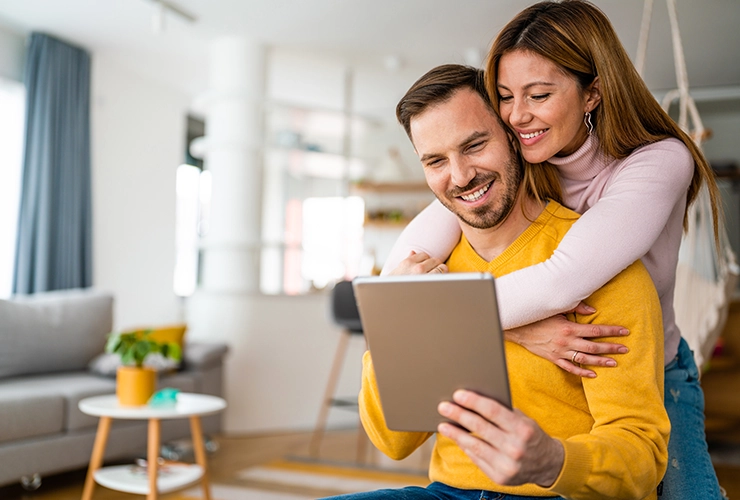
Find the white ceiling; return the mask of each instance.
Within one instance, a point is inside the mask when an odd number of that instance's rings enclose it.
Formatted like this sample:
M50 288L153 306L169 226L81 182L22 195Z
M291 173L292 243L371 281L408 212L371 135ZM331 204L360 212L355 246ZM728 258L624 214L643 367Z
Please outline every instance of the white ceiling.
M391 54L422 70L443 62L465 62L464 53L472 47L484 53L499 29L520 10L535 2L528 0L170 0L198 18L193 24L174 14L167 15L164 33L155 34L153 28L154 0L0 0L0 24L20 32L34 30L45 31L85 47L94 53L105 52L154 77L172 82L193 93L203 90L206 84L208 42L220 36L237 34L247 36L267 46L290 47L335 54L350 61L373 59L379 62ZM740 86L740 65L737 54L740 49L740 0L676 0L691 87ZM645 78L651 89L658 91L675 87L675 80L667 9L664 0L655 0ZM594 0L611 19L629 54L635 56L644 0Z

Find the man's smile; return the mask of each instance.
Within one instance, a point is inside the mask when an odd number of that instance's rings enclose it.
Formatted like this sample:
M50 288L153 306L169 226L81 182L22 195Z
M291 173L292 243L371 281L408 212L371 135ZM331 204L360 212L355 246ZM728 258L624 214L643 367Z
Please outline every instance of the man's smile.
M460 198L468 202L474 202L478 200L489 190L493 183L493 181L489 182L489 183L478 189L472 193L465 195L461 195Z

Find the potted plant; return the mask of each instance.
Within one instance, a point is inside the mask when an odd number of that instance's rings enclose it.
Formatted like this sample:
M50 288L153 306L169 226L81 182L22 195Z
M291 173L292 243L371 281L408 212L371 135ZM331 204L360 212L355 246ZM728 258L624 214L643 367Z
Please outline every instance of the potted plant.
M149 354L158 353L164 357L177 361L181 359L181 350L179 344L172 342L158 342L150 338L152 330L124 333L111 333L106 344L105 351L119 355L121 360L121 366L118 367L116 377L116 393L120 404L128 406L138 406L146 404L156 389L156 370L150 367L144 366L144 360Z

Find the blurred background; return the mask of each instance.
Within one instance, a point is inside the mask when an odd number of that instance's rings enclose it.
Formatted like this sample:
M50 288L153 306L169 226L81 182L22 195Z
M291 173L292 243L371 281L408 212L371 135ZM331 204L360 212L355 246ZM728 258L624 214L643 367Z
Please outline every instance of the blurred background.
M404 224L432 199L410 143L395 120L394 105L412 83L431 67L447 62L481 66L496 32L531 1L515 0L353 0L167 0L0 0L0 195L0 297L10 296L23 141L23 71L29 33L42 32L84 49L91 57L91 126L93 286L115 292L115 327L187 322L189 339L225 341L231 349L227 365L225 430L233 434L313 427L337 341L337 330L328 315L328 290L338 280L378 271ZM740 250L736 169L740 156L740 65L736 62L740 39L740 3L732 0L677 1L677 9L691 90L711 138L705 145L706 154L719 173L732 245ZM658 99L677 86L666 3L659 0L654 5L644 78ZM612 21L629 55L636 55L643 9L643 0L595 0ZM359 386L359 357L365 346L360 340L352 345L338 390L353 394ZM356 415L331 414L332 427L356 423Z

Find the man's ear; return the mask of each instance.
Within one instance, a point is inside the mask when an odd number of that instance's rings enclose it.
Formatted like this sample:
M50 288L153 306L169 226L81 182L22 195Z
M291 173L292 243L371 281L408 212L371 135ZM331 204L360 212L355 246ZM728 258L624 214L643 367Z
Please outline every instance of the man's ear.
M596 76L593 81L586 90L587 96L586 101L586 105L585 112L591 112L600 104L601 100L600 80L599 76Z

